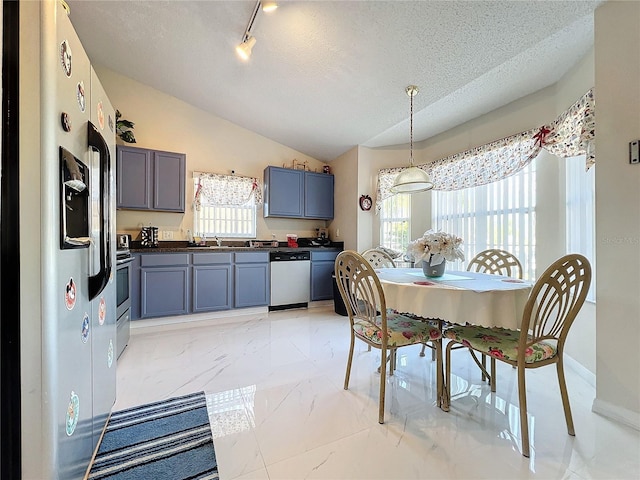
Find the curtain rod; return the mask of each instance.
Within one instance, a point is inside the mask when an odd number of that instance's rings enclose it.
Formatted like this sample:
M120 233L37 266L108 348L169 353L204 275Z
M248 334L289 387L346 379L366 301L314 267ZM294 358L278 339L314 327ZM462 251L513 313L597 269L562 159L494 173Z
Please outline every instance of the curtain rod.
M231 170L231 173L224 173L208 172L196 171L194 170L192 174L192 178L195 178L202 175L222 175L238 177L247 178L258 178L254 176L238 175L236 174L235 170Z

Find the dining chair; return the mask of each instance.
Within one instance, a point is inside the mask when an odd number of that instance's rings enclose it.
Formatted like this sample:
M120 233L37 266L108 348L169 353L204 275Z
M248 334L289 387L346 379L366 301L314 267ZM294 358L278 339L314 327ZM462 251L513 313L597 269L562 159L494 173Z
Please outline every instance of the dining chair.
M444 335L449 341L446 348L445 396L450 400L451 387L450 374L451 367L450 354L455 345L461 345L516 367L517 371L522 445L522 454L526 457L530 456L529 434L527 416L525 373L527 369L537 368L552 364L556 365L560 391L569 435L575 435L572 417L564 374L563 359L565 342L570 328L585 300L591 280L592 273L589 261L581 254L569 254L562 257L549 266L535 283L526 302L519 330L513 330L495 327L491 328L470 325L464 326L455 326L445 329ZM491 375L495 379L496 371L493 363Z
M500 249L488 249L478 253L469 263L467 267L467 271L473 271L483 273L497 274L521 279L523 274L523 269L521 264L517 257L510 252Z
M475 255L470 261L467 267L467 271L500 275L522 279L523 273L523 269L521 264L517 257L508 251L500 249L486 249ZM481 364L479 363L477 358L471 349L469 351L474 360L480 367L483 381L488 378L485 374L486 370L486 355L482 355ZM496 390L495 377L490 381L492 388L492 392ZM495 359L491 358L491 369L495 368Z
M363 251L362 255L371 265L374 268L395 268L396 266L393 257L383 250L374 248ZM372 350L370 344L368 347L368 351Z
M398 313L386 307L385 295L379 279L372 265L360 254L351 250L344 250L335 259L335 275L339 290L347 310L350 323L350 347L343 389L348 389L355 342L356 338L373 347L381 350L380 373L379 412L378 420L380 424L384 423L384 411L387 362L390 358L389 364L390 374L394 374L396 350L402 347L419 344L429 341L434 343L437 353L437 388L438 406L440 404L443 385L442 368L442 334L440 326L418 316Z
M509 252L501 249L487 249L475 255L469 263L466 270L484 273L502 275L522 279L523 273L522 265L516 256ZM483 382L487 378L484 372L486 372L486 356L483 354L481 364L471 349L470 352L475 362L479 365L482 372L482 378ZM426 345L422 349L420 355L423 357ZM495 391L495 384L492 382L493 391ZM495 362L495 360L490 361Z
M373 268L392 268L396 267L394 260L391 256L383 250L374 248L366 250L361 255L370 263Z

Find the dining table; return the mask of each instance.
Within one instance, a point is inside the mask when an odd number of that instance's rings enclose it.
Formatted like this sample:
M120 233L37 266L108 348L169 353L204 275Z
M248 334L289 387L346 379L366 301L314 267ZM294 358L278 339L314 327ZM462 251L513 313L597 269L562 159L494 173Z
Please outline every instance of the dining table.
M386 307L404 313L409 313L433 320L438 320L441 324L470 324L488 327L499 327L511 329L520 329L523 311L533 285L530 281L493 274L465 271L446 271L441 277L426 277L422 268L377 268L376 272L384 292ZM438 393L438 405L447 412L450 402L446 396L446 387ZM437 374L444 377L442 369ZM440 384L445 385L445 378ZM442 358L438 363L442 366Z

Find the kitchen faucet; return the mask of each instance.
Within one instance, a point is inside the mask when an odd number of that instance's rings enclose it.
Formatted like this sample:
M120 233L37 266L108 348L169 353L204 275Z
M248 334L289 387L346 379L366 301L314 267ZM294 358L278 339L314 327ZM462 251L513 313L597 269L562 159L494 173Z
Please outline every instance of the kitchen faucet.
M215 236L215 240L217 244L218 247L222 246L222 240L217 237L219 236Z

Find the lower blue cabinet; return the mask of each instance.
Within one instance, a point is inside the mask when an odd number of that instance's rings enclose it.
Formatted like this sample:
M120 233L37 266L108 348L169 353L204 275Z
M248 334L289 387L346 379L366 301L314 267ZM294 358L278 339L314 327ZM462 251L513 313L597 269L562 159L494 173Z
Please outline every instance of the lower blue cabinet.
M269 285L269 259L268 252L164 253L159 252L136 254L132 278L132 293L136 298L132 300L131 319L189 314L268 305L270 292Z
M235 254L235 308L241 308L255 306L264 306L268 305L270 296L269 283L269 256L268 252L239 252Z
M233 309L233 282L232 253L228 252L220 253L194 253L191 260L192 268L193 291L192 298L192 313L211 311Z
M193 266L193 313L209 311L232 309L232 274L231 265L220 265L218 266Z
M333 276L335 259L339 253L338 251L311 251L311 300L313 301L333 299Z
M171 267L149 268L141 268L141 317L146 318L150 317L185 314L189 313L189 295L188 266L175 266Z

